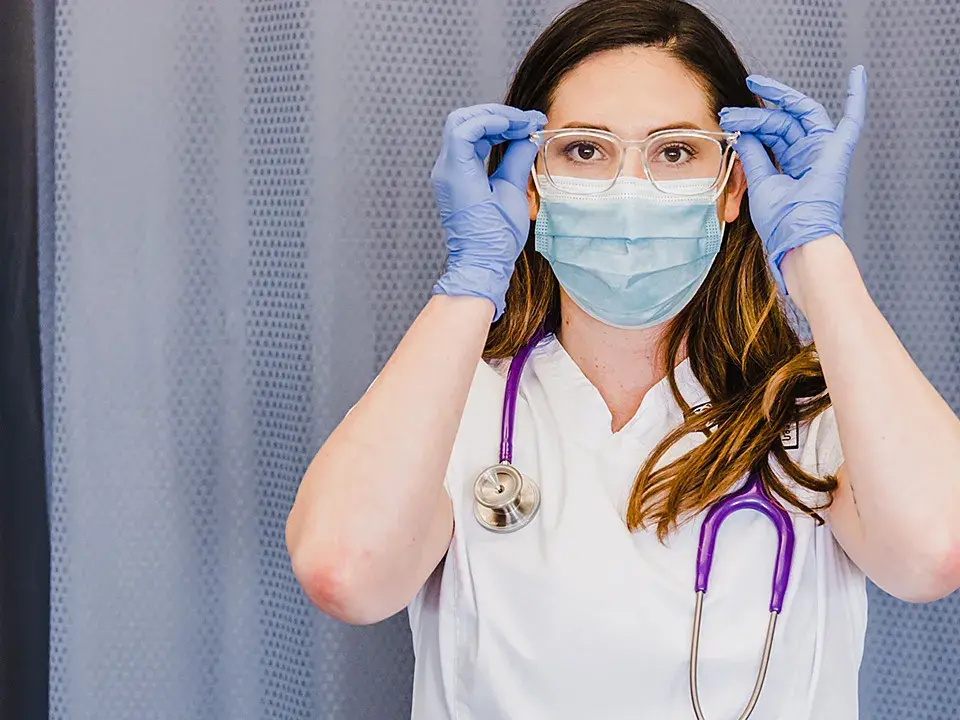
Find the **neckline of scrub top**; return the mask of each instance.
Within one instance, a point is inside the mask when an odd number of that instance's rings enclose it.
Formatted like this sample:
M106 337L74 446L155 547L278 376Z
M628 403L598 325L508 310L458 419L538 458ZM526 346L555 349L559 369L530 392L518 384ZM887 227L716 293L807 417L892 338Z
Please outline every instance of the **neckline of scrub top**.
M552 335L534 350L531 361L536 373L547 389L550 404L577 428L575 436L593 446L617 440L638 441L653 427L666 427L672 419L680 421L679 409L672 396L667 377L663 377L648 390L634 416L615 434L612 430L612 415L600 393L564 348L555 335ZM673 368L677 384L685 400L693 407L707 399L690 366L689 358L685 358Z

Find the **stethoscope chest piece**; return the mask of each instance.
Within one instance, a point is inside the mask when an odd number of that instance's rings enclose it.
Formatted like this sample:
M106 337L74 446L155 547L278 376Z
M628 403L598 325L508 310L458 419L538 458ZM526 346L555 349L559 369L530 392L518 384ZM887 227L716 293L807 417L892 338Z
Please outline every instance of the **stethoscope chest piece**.
M488 530L505 533L512 532L528 525L536 515L540 506L540 491L535 483L522 475L515 467L507 463L501 463L488 468L481 473L475 483L475 516L479 523Z

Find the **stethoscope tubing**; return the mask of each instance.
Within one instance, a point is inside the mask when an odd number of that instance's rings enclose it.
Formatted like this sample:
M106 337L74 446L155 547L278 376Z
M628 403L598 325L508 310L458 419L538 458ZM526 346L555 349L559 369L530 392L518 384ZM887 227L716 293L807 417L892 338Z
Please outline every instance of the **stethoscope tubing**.
M738 720L747 720L758 702L771 656L777 619L782 610L788 587L795 541L794 526L789 514L770 494L763 484L758 469L753 469L742 487L723 497L709 508L701 526L696 563L695 591L697 596L690 654L690 694L697 720L705 720L699 697L697 670L702 615L718 533L723 522L732 514L740 510L753 510L766 516L773 524L777 533L778 543L770 600L770 617L759 670L753 692ZM500 463L484 470L477 479L475 486L475 514L479 523L488 530L501 533L510 532L524 527L532 521L540 508L540 491L536 483L521 474L513 465L513 447L517 404L522 373L531 353L547 334L541 327L517 353L511 362L505 386L501 426ZM500 498L497 494L509 491L510 497Z

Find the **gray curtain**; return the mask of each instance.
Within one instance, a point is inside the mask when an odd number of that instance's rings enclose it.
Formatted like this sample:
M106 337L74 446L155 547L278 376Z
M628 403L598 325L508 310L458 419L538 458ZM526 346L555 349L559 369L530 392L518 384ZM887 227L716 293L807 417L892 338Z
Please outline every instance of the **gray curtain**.
M458 106L501 98L510 72L538 31L561 5L553 0L244 0L238 2L37 0L39 57L42 321L52 540L51 716L58 719L403 718L409 714L410 643L404 615L365 630L342 626L312 610L293 579L284 545L284 521L307 461L385 361L422 304L442 261L442 243L428 181L445 113ZM960 162L956 139L960 133L960 9L954 0L723 0L708 7L739 43L752 66L805 90L839 112L848 67L864 60L871 77L870 118L850 187L848 237L873 295L919 364L957 410L960 406ZM872 591L870 630L862 687L864 718L954 718L960 701L960 599L912 608Z

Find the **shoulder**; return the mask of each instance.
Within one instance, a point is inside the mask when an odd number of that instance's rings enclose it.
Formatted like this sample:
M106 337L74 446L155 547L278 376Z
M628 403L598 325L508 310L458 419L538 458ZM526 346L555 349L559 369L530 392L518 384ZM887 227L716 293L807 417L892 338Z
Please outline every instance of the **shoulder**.
M466 428L470 429L475 422L484 422L489 419L491 412L498 413L502 405L504 392L506 384L506 373L510 361L489 361L481 360L478 364L470 387L460 426L460 434Z
M830 406L812 419L809 424L804 448L811 457L816 476L822 477L835 474L843 462L843 451L841 446L834 408Z

